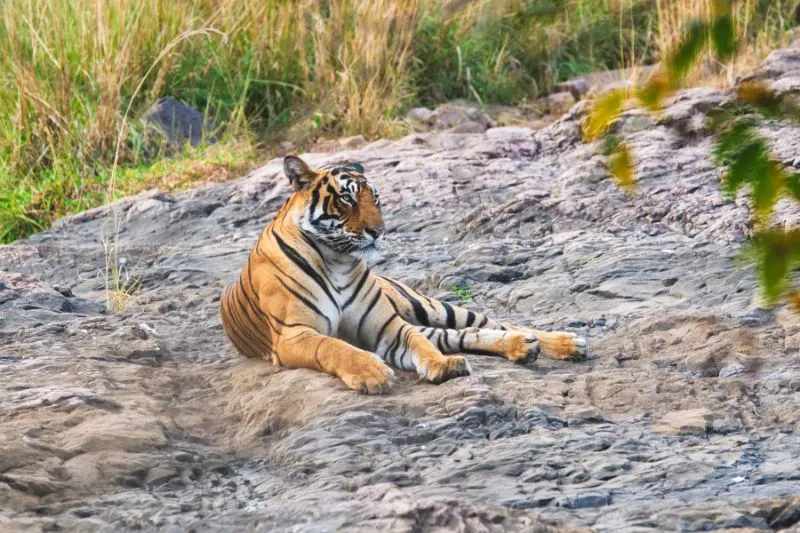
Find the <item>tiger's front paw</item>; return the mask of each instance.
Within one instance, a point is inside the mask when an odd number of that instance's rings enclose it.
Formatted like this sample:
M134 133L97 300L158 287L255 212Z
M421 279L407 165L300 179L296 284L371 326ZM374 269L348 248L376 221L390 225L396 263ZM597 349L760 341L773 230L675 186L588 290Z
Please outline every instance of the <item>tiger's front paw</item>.
M393 370L381 362L377 361L369 361L364 363L361 367L354 371L340 374L340 379L344 382L346 386L363 394L384 394L389 392L394 379L394 374Z
M433 383L439 384L456 377L467 376L471 374L471 369L467 360L462 356L450 356L448 357L442 356L435 359L429 363L426 369L424 378Z

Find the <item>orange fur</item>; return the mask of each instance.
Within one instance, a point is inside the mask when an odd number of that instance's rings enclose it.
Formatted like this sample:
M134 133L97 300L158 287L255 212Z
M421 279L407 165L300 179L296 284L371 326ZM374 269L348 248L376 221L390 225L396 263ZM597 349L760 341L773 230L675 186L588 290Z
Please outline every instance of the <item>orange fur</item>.
M436 384L471 372L468 361L463 356L445 356L450 353L467 352L504 356L518 363L538 354L540 346L544 355L557 359L582 359L586 342L567 332L541 332L508 326L477 313L424 297L400 282L373 274L359 253L382 244L384 225L377 192L357 164L313 170L297 157L286 157L283 167L295 191L259 237L237 282L226 288L220 302L221 321L235 348L244 356L267 358L288 368L310 368L339 377L347 387L366 393L382 393L388 391L394 374L391 367L415 371L423 378Z

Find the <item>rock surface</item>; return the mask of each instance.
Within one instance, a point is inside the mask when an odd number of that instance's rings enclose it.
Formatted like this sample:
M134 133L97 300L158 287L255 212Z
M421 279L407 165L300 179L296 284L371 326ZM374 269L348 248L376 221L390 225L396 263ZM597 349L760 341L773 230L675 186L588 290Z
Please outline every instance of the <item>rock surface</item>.
M580 365L542 360L520 367L498 358L469 356L475 374L435 387L405 373L388 396L368 398L346 390L335 378L311 371L283 370L235 355L220 325L217 308L221 288L235 279L257 235L289 192L277 160L237 181L202 187L177 196L151 191L113 205L121 228L116 263L132 295L114 294L127 305L122 313L104 311L106 261L102 239L108 220L104 207L61 220L50 231L0 249L0 529L6 531L67 530L92 531L532 531L627 531L797 528L800 521L800 322L785 311L760 308L754 273L734 260L749 232L747 200L724 201L702 129L688 141L682 126L726 95L711 89L681 94L658 124L631 113L620 125L637 158L641 182L638 194L629 197L605 179L604 159L578 140L583 103L546 129L490 128L485 133L415 134L398 141L376 141L358 150L305 156L311 164L358 160L380 188L392 246L375 268L440 298L457 302L467 286L475 301L463 303L515 323L574 330L589 338L591 358ZM800 158L800 135L788 126L773 124L766 129L783 161ZM787 205L780 216L797 217L797 209Z
M177 100L167 97L159 99L154 105L143 114L143 120L158 129L166 138L172 148L178 150L186 143L196 146L205 140L211 143L215 142L214 132L217 128L213 121L205 117L202 112Z

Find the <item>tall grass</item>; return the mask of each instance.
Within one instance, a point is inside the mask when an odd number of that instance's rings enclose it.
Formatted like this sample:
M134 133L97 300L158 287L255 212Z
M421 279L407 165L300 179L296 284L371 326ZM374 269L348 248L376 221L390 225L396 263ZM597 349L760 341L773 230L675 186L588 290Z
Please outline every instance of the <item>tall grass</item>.
M408 106L465 97L483 103L517 104L547 93L558 81L599 68L617 68L652 62L673 43L683 21L699 10L712 8L707 0L65 0L3 0L0 8L0 243L46 227L52 219L158 183L199 159L201 168L234 170L256 156L254 146L270 139L361 133L369 137L392 135L401 130L397 119ZM109 189L115 139L129 105L134 118L164 94L175 97L205 111L225 127L221 146L234 141L250 155L243 161L233 161L221 151L189 150L174 159L174 166L153 168L160 155L149 143L143 125L134 120L125 131L119 153L120 173ZM799 0L740 0L741 21L756 56L785 37ZM183 41L162 58L148 77L144 76L157 57L178 35L200 28L214 28L225 35L205 34ZM171 176L170 183L186 183L184 178ZM142 90L133 95L142 78Z

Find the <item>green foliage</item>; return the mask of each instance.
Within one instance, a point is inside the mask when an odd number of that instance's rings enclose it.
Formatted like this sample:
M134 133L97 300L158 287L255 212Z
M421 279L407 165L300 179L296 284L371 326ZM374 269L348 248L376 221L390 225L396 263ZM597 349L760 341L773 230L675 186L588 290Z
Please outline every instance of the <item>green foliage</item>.
M618 143L614 150L610 154L608 160L609 169L621 188L628 190L635 188L634 163L630 150L624 143Z
M729 12L724 14L714 19L711 26L710 33L712 43L716 57L722 62L727 62L732 58L736 50L737 42L732 18Z
M452 290L459 298L461 302L470 302L474 300L472 292L472 285L453 285Z
M796 200L800 202L800 173L791 173L786 176L786 188L790 195Z
M757 270L764 294L768 302L775 303L783 296L796 296L797 290L789 290L791 272L800 266L800 229L784 230L772 229L761 231L754 236L751 244L754 249L757 260Z
M157 0L118 0L98 6L95 0L3 0L0 4L0 176L0 242L6 242L46 227L54 219L116 198L108 186L116 136L129 103L134 118L162 95L176 97L203 111L224 127L225 142L304 140L350 133L388 136L403 131L399 118L410 105L433 105L456 98L503 104L525 103L552 89L557 82L592 71L654 63L664 33L658 11L670 2L651 0L519 0L486 1L414 0L351 0L340 2L309 0L197 0L182 3ZM123 138L118 186L126 194L159 182L159 147L148 146L143 130L131 122ZM711 42L720 58L739 45L725 47L729 24L720 18L707 32L682 45L686 63L702 39ZM674 87L658 76L636 94L641 103L655 111ZM765 0L754 0L753 20L789 19L789 7ZM587 135L593 138L602 135L623 107L616 100ZM161 58L160 53L178 37L202 28L215 29L185 40ZM204 155L202 150L179 156L179 167L195 156L201 166L218 157ZM618 156L620 176L627 180L625 156ZM141 80L143 89L131 100ZM254 160L251 143L247 157ZM679 60L672 67L683 70Z
M626 102L629 97L629 93L627 89L620 88L608 91L599 97L592 107L583 128L584 137L591 141L597 139L608 131L614 122L620 115Z
M759 116L770 120L787 119L800 125L800 104L791 96L782 96L757 81L739 84L736 101L709 113L711 129L716 138L713 154L715 163L726 171L722 190L731 198L742 188L750 189L754 211L754 220L757 230L750 244L749 256L755 261L760 283L767 302L774 304L783 298L800 312L800 290L791 285L792 273L800 264L800 229L786 229L770 227L771 216L778 200L784 195L800 201L800 174L789 172L772 157L768 143L758 132ZM594 140L609 132L611 126L619 117L632 94L640 104L654 112L661 111L666 98L682 86L700 56L709 45L717 60L725 63L733 58L739 45L733 23L731 2L727 0L714 0L713 18L709 21L697 20L690 23L679 45L664 61L666 69L653 75L644 86L626 94L616 91L603 95L595 101L584 124L584 134L588 140ZM633 160L626 143L615 135L607 135L601 149L607 155L610 174L619 186L630 190L635 183Z
M619 26L621 13L608 9L603 0L520 0L507 2L484 2L479 12L471 16L434 11L427 13L421 20L414 49L417 67L411 76L418 102L426 105L459 98L474 99L484 103L516 104L550 91L557 82L597 70L618 68L625 63L627 50L635 50L640 55L634 59L647 62L654 59L651 28L654 24L655 2L651 0L636 0L625 14L629 29L622 30Z
M666 61L668 72L668 78L675 86L684 80L707 43L709 28L707 22L696 20L691 22L685 35L681 42L673 54Z

